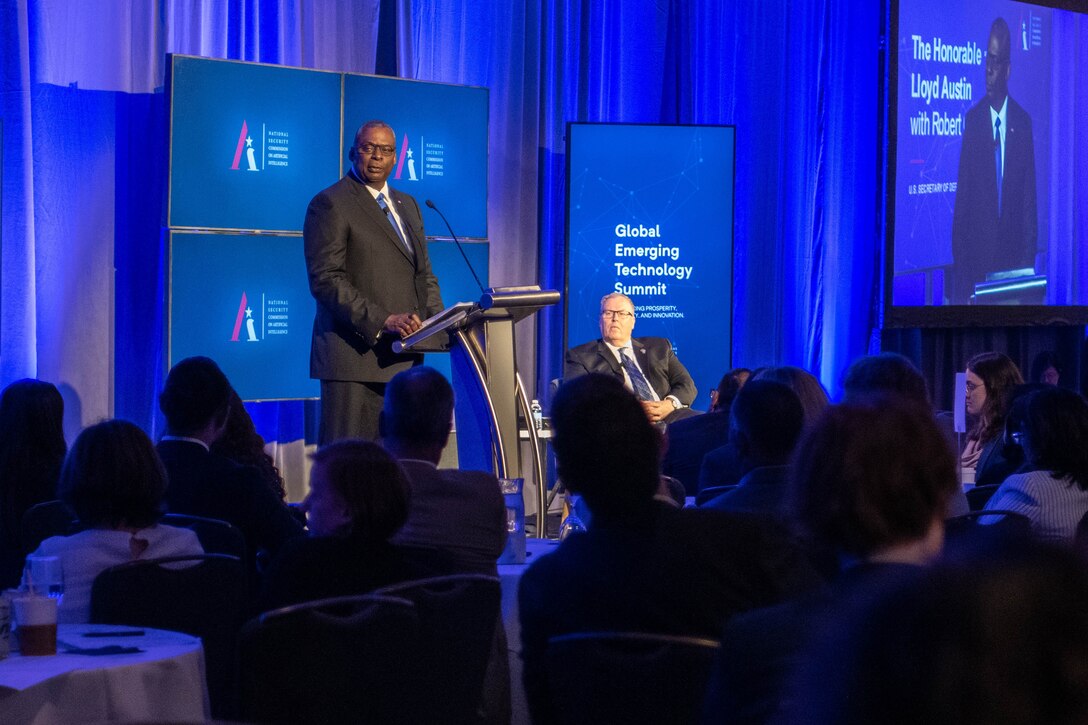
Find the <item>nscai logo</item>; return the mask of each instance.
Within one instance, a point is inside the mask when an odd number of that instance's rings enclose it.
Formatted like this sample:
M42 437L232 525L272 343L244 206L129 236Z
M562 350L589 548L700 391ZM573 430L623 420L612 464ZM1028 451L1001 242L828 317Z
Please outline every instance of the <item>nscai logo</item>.
M257 311L253 308L246 291L242 291L230 338L230 342L260 342L270 337L289 334L290 327L289 302L286 297L279 297L262 292L254 301L257 305Z
M446 148L444 143L426 140L421 134L414 142L410 140L410 134L405 133L402 137L398 161L393 176L395 180L418 181L425 177L444 177L446 159L445 154Z
M246 119L242 119L230 170L239 170L243 168L247 171L254 172L264 171L273 168L289 166L290 135L288 131L269 129L267 124L262 123L255 140ZM243 166L243 155L245 160Z

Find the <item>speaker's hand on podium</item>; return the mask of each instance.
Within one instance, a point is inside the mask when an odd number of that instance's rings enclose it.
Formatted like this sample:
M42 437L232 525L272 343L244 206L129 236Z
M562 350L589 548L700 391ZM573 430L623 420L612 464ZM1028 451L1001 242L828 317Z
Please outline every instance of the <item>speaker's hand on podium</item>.
M386 320L384 324L384 330L398 335L403 338L419 330L422 326L421 321L417 314L413 313L391 314Z

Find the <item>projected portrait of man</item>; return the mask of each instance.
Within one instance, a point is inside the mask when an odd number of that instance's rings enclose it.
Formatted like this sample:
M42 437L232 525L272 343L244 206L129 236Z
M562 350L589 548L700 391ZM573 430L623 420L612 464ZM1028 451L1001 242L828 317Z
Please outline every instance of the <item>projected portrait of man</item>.
M991 25L985 63L986 97L967 112L960 156L952 228L953 265L948 295L950 304L969 304L976 284L985 280L988 274L1034 267L1037 241L1037 207L1035 161L1031 117L1008 93L1011 59L1010 31L1006 21L999 17Z

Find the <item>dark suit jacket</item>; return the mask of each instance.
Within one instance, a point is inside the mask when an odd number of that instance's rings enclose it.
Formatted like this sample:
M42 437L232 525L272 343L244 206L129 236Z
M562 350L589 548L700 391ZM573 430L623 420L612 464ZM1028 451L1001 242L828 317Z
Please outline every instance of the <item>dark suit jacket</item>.
M411 490L408 520L392 539L394 543L414 547L435 549L444 552L460 565L461 570L496 575L496 562L503 550L507 535L505 505L497 478L488 472L439 469L425 461L401 460L402 465L409 477Z
M650 385L661 399L673 394L685 407L692 403L698 391L689 373L672 352L672 347L667 339L656 337L632 338L632 350L642 371ZM612 375L624 383L622 365L601 339L570 348L565 355L563 379L570 379L590 373Z
M707 488L738 484L745 472L745 467L735 447L731 443L727 442L704 455L698 478L698 484L700 491Z
M727 443L729 428L729 412L710 412L703 415L695 415L669 424L667 428L668 449L662 463L662 473L677 479L683 484L687 496L695 496L700 489L698 481L700 469L704 456L712 450Z
M1005 144L1000 215L998 208L996 166L994 148L994 128L991 123L988 98L984 98L967 112L960 155L952 225L953 279L950 299L955 305L968 303L974 284L983 280L987 273L1034 266L1037 249L1038 211L1032 124L1030 115L1009 96L1007 100Z
M416 253L412 260L386 217L364 185L350 174L315 196L308 207L303 230L305 255L311 291L318 304L313 328L310 368L311 377L324 380L387 382L397 373L420 361L421 355L395 355L390 348L395 336L379 335L389 314L415 312L424 320L444 308L436 278L432 273L419 207L413 197L391 189L392 201Z
M156 446L167 472L168 484L165 498L168 512L215 518L230 523L239 529L245 539L251 560L259 548L274 553L288 540L305 534L302 525L291 513L289 509L261 479L260 471L251 466L242 466L222 456L208 452L199 444L187 441L163 440Z
M824 635L827 628L847 605L852 609L875 599L886 589L917 575L922 567L903 564L875 564L863 563L844 571L833 585L781 604L741 614L729 621L724 630L718 664L709 684L704 722L754 725L771 721L792 722L781 717L791 703L791 680L811 641Z
M778 602L818 586L820 579L783 529L758 517L695 509L678 509L657 504L644 522L622 528L594 520L587 532L570 536L552 553L532 564L520 580L519 599L525 689L534 723L551 722L545 659L548 638L577 631L634 631L717 637L727 619L738 612Z

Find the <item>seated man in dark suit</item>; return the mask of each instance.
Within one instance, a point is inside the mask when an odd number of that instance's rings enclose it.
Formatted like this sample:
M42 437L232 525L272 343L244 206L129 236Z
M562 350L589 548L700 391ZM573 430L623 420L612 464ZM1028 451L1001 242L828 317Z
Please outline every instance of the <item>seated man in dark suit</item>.
M199 516L226 521L239 529L245 539L251 565L259 549L274 553L286 540L303 535L303 527L286 506L262 480L261 474L255 467L239 465L224 457L210 452L210 447L223 433L228 418L231 387L226 377L214 361L205 357L191 357L178 362L169 372L158 401L166 420L166 431L156 448L167 471L166 507L169 512Z
M737 396L730 411L730 437L747 471L734 489L704 503L702 507L726 511L746 511L765 514L778 518L785 518L785 502L789 471L788 462L802 431L804 412L798 397L787 385L769 380L754 380L747 384Z
M790 538L778 526L759 517L695 509L676 509L653 499L658 486L658 434L648 422L638 401L614 377L590 374L563 384L552 403L553 439L560 477L571 492L581 495L593 516L587 532L571 534L556 551L532 564L520 581L519 598L525 688L534 723L551 722L546 663L548 639L557 635L581 631L634 631L717 637L722 624L733 614L789 598L818 585L818 577Z
M379 426L383 446L401 463L409 478L411 493L407 522L393 538L394 543L404 546L434 549L446 555L459 571L497 574L496 562L504 547L506 538L506 518L504 502L496 476L488 472L437 468L450 433L454 402L453 390L448 381L432 367L420 366L396 374L387 386Z
M747 368L734 368L723 376L716 390L711 392L711 407L706 415L694 415L667 425L667 448L662 464L662 474L678 479L683 485L687 496L694 496L699 492L698 478L703 458L707 453L727 443L729 430L729 413L732 402L751 373Z
M564 379L568 380L590 373L609 375L620 381L639 398L649 420L654 423L670 423L693 414L689 407L695 398L697 389L689 373L673 353L671 344L667 339L657 337L631 338L635 322L635 310L632 300L623 294L612 293L602 298L599 322L603 338L574 347L567 351L564 363Z

